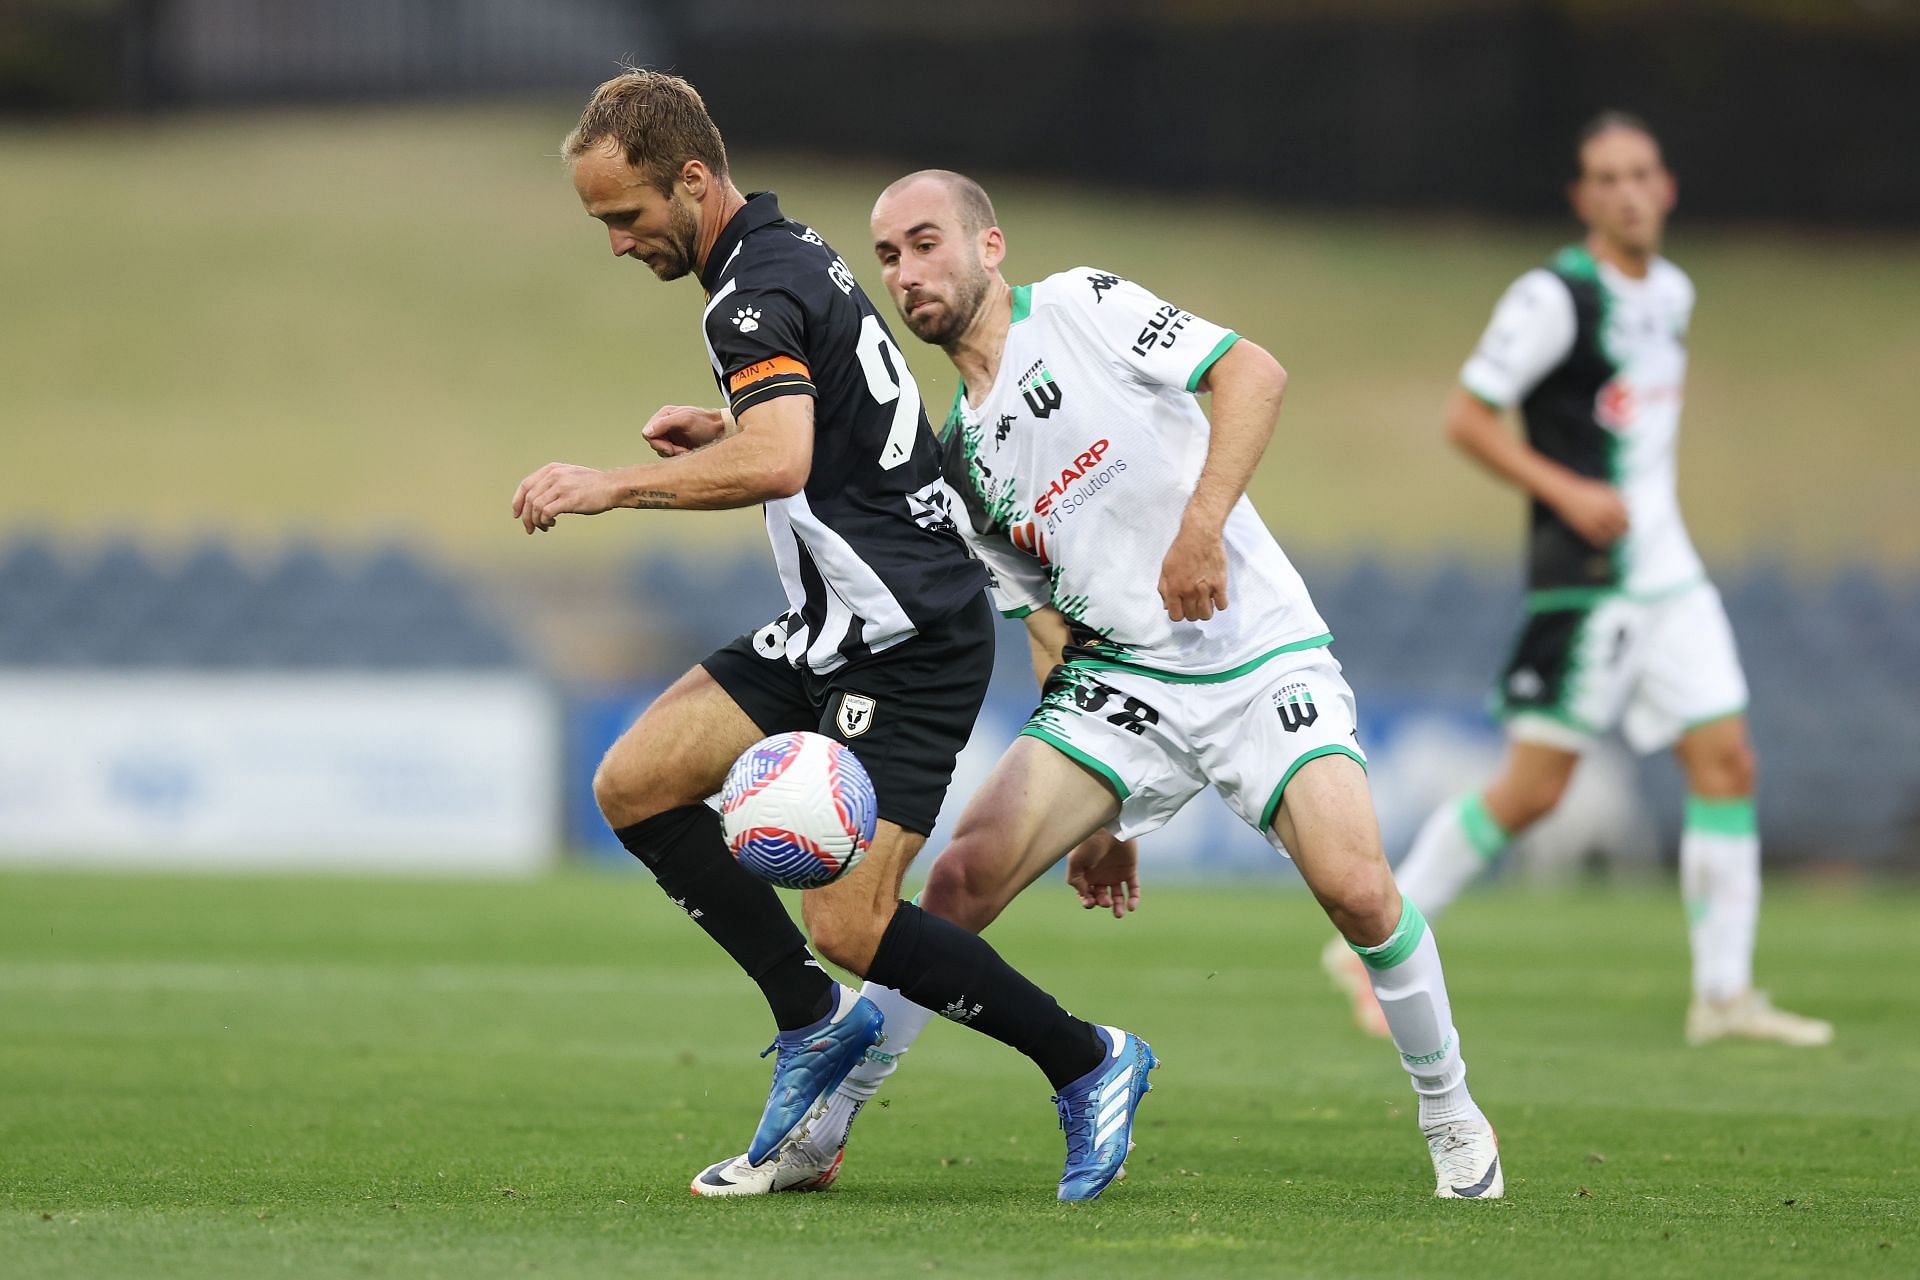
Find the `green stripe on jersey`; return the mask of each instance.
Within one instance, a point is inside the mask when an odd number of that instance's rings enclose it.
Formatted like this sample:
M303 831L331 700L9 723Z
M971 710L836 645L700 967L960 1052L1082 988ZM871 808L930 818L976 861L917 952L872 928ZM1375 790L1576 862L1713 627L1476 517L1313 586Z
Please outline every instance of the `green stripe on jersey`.
M1017 285L1011 288L1012 304L1010 324L1017 324L1028 318L1031 313L1033 285Z
M1200 383L1211 368L1240 338L1237 332L1229 331L1201 361L1195 368L1187 381L1185 389L1191 393L1198 393Z

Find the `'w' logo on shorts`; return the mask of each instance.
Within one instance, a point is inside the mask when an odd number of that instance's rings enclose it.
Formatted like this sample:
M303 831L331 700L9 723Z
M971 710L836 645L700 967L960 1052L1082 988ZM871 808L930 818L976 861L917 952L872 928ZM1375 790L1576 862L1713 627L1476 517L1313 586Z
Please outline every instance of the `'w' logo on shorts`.
M1301 692L1282 698L1276 696L1275 705L1285 731L1291 733L1312 725L1318 720L1318 710L1310 693Z

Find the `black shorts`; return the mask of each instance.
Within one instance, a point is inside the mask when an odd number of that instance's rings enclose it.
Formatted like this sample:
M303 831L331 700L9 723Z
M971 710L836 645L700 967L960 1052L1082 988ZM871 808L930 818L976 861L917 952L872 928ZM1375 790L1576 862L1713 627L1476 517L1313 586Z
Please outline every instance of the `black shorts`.
M986 693L994 663L993 612L984 591L943 621L880 653L821 675L789 665L783 652L768 656L756 649L749 634L712 653L701 665L766 735L809 729L836 739L853 749L875 785L879 818L924 835L933 829L959 753L965 746Z

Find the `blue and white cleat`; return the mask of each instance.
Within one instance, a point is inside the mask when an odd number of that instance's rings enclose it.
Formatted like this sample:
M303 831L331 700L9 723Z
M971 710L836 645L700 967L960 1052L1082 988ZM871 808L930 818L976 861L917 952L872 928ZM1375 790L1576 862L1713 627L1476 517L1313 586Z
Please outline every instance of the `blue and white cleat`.
M1124 1172L1124 1162L1132 1145L1130 1137L1134 1115L1150 1085L1146 1075L1159 1064L1148 1043L1117 1027L1103 1026L1098 1029L1111 1050L1096 1069L1063 1088L1054 1100L1067 1141L1067 1157L1057 1196L1062 1201L1092 1200Z
M845 986L837 987L835 1007L825 1018L807 1027L779 1034L762 1056L777 1052L772 1084L762 1117L745 1158L747 1165L759 1165L799 1134L872 1045L881 1040L884 1016L876 1005Z

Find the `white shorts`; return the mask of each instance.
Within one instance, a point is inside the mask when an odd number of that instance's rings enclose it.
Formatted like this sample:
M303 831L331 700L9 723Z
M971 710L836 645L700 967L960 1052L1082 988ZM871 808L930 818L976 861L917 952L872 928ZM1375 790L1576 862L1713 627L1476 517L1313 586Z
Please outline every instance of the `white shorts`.
M1691 728L1746 711L1749 693L1732 632L1718 591L1705 580L1675 595L1649 602L1612 594L1578 607L1530 613L1493 701L1512 738L1579 752L1595 737L1617 726L1634 750L1645 753L1669 746Z
M1225 679L1179 681L1121 670L1064 665L1055 669L1043 690L1042 703L1021 733L1046 742L1106 780L1120 802L1120 813L1106 829L1126 840L1157 830L1205 787L1212 785L1235 814L1285 854L1271 827L1287 783L1304 763L1337 753L1367 764L1358 744L1354 696L1327 648L1279 655L1248 673Z

